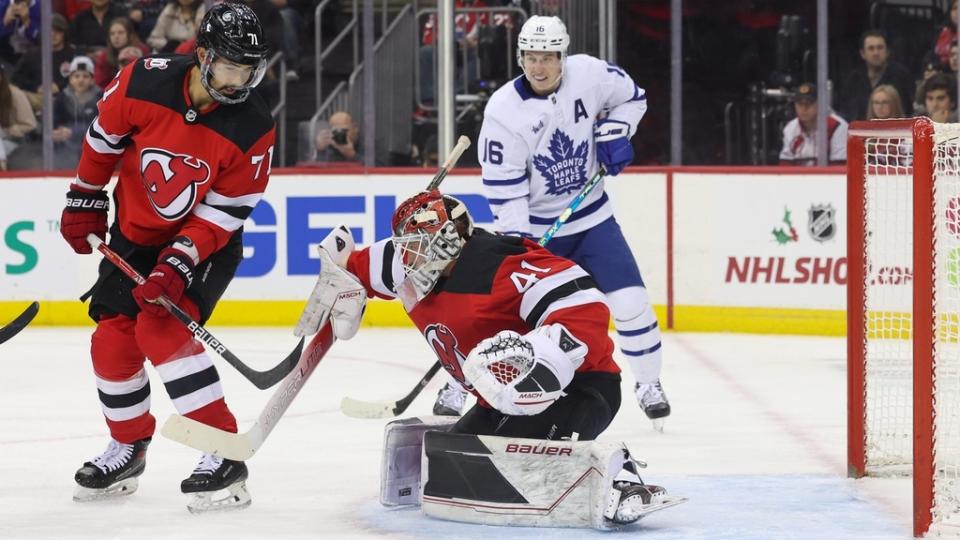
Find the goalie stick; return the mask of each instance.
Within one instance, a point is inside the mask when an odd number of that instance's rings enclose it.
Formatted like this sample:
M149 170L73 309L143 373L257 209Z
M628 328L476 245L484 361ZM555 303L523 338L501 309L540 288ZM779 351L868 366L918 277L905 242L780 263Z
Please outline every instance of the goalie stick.
M5 326L0 329L0 345L16 335L32 321L39 311L39 306L38 302L34 301L19 315L15 319Z
M345 415L356 418L388 418L398 416L404 412L440 369L441 363L437 360L409 393L402 399L390 402L368 402L346 397L341 401L341 410ZM555 221L551 227L537 242L543 247L549 241L577 209L583 201L599 183L606 173L605 168L601 167L587 182ZM435 187L434 183L430 184Z
M188 328L196 338L206 344L235 368L247 379L261 390L272 387L286 377L296 365L303 349L304 339L302 338L295 349L281 362L271 369L264 371L258 371L251 368L234 355L222 342L192 318L178 306L162 295L158 302ZM90 234L87 239L91 246L98 251L108 260L138 284L143 284L146 280L142 275L94 234Z
M288 374L264 408L254 425L245 433L231 433L201 423L180 415L171 415L165 423L161 432L165 437L204 452L216 454L225 458L240 461L246 461L256 453L332 345L337 340L333 334L331 323L327 320L308 345L292 372Z

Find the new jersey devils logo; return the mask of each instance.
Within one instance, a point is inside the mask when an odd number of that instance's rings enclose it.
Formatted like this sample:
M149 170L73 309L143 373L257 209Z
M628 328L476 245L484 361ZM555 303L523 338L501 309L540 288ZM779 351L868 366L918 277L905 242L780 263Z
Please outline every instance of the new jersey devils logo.
M166 58L146 58L143 62L145 68L149 70L154 69L158 69L163 70L167 68L169 63L170 59Z
M458 341L456 337L449 328L441 324L431 324L424 330L424 334L427 341L434 350L438 358L444 367L456 380L464 385L468 389L472 389L472 385L466 383L462 368L463 363L466 359L465 355L458 349Z
M142 179L149 199L157 213L166 220L175 221L191 210L195 204L199 185L207 182L210 176L210 168L203 160L184 154L174 154L162 149L148 148L141 152L140 166Z

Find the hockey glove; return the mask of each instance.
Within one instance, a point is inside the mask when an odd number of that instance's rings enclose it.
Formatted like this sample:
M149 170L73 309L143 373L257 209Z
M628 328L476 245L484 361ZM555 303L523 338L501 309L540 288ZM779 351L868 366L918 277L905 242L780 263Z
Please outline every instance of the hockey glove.
M67 194L66 204L61 216L60 225L61 234L74 251L79 254L91 254L92 249L87 240L88 234L93 233L104 241L107 230L107 215L109 208L109 199L106 193L100 190L93 191L84 189L73 184Z
M174 304L179 303L185 290L192 284L195 264L188 254L175 247L167 247L160 252L157 263L152 270L145 283L134 288L132 292L135 300L140 307L142 311L154 316L162 316L168 313L166 309L157 302L163 295ZM186 240L190 243L189 239L180 239L180 241Z
M330 319L335 337L344 340L352 338L357 333L367 297L366 290L361 282L345 268L355 245L350 229L344 225L339 225L322 241L318 248L321 264L320 275L293 333L298 336L309 336L315 334L326 320Z
M513 331L506 330L480 342L469 354L463 366L465 378L492 407L507 415L524 416L539 414L564 395L562 391L572 380L575 370L582 364L587 352L587 346L578 340L561 324L556 323L537 328L523 336Z
M594 134L596 143L597 159L604 167L608 176L616 176L628 165L633 161L634 153L629 137L629 125L623 122L606 119L597 123Z

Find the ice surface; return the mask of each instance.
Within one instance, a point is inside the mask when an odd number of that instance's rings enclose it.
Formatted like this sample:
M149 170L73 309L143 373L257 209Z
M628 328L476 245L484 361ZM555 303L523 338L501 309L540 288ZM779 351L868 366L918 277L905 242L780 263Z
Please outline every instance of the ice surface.
M632 398L632 377L625 372L623 406L604 439L625 441L636 456L649 462L644 479L690 498L688 503L650 516L638 524L612 533L582 530L507 529L436 521L412 509L386 509L377 504L382 430L385 420L354 420L339 413L338 403L345 394L358 399L383 400L402 398L434 360L415 329L362 329L355 339L335 345L257 455L249 463L253 506L243 511L195 516L188 513L178 484L195 466L200 453L157 436L150 448L139 491L119 501L79 504L71 501L74 470L106 447L107 438L88 355L90 328L60 329L30 327L0 348L0 538L110 539L215 538L547 538L622 537L653 539L905 539L910 537L910 488L906 480L851 481L845 478L845 342L835 338L666 333L663 384L673 409L664 434L656 434ZM287 329L216 328L211 330L246 362L261 370L281 360L297 343ZM216 359L229 403L246 431L273 390L258 391L223 361ZM154 370L150 369L153 411L160 423L174 411ZM410 408L411 415L429 414L443 377L441 373Z

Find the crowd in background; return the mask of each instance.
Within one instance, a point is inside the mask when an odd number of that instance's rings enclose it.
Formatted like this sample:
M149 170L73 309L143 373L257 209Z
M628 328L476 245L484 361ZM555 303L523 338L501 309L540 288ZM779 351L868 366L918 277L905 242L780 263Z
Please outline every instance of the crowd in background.
M196 29L205 11L204 0L53 0L54 14L50 22L53 50L53 136L56 169L70 169L76 165L86 127L96 114L96 103L103 89L123 66L147 55L162 53L192 54ZM911 48L925 51L921 58L908 58L883 29L870 29L865 21L846 21L842 32L859 26L858 61L848 69L831 69L831 92L825 92L806 81L784 88L793 94L793 118L784 126L780 162L786 164L812 164L816 127L810 106L822 95L832 96L828 131L831 163L842 163L846 157L838 141L846 138L846 124L852 120L926 115L938 122L957 122L956 78L960 56L956 28L958 4L955 0L937 24L934 40ZM0 0L0 153L0 169L36 169L41 168L39 122L43 113L41 101L40 0ZM669 131L661 128L669 114L664 86L669 79L633 57L634 49L644 49L645 61L663 54L664 33L656 26L669 2L651 0L619 6L620 63L649 92L651 108L635 140L639 164L664 163L663 144ZM484 55L484 47L495 46L481 32L512 25L511 18L458 12L455 19L458 60L455 73L458 92L485 92L508 80L500 52ZM263 84L267 93L278 78L299 81L302 70L303 45L311 42L309 23L318 0L242 0L253 8L263 24L271 52L283 52L288 66L285 73L271 72ZM415 134L409 157L382 165L429 164L436 153L435 121L429 119L436 86L430 75L436 57L433 36L436 24L432 16L420 22L418 51L412 51L420 65L414 118L393 120L412 122ZM364 154L360 134L361 119L352 118L347 111L338 111L321 121L310 136L309 153L297 157L304 164L361 162ZM695 1L685 3L685 32L695 35L698 18L714 11L715 25L724 25L732 15L737 25L767 29L794 4L778 0L759 3L753 11L747 12L751 0L736 0L734 8ZM685 71L685 96L696 96L684 103L685 121L716 118L715 112L704 113L702 107L719 108L699 98L707 71ZM455 0L457 8L514 5L530 10L530 3L507 0ZM702 154L684 162L720 162L707 144ZM716 130L717 122L699 122L707 132ZM477 123L483 108L463 117ZM692 149L699 134L690 130ZM746 68L733 64L731 73ZM762 29L754 37L762 42ZM716 82L720 94L724 83ZM457 126L468 133L470 126Z

